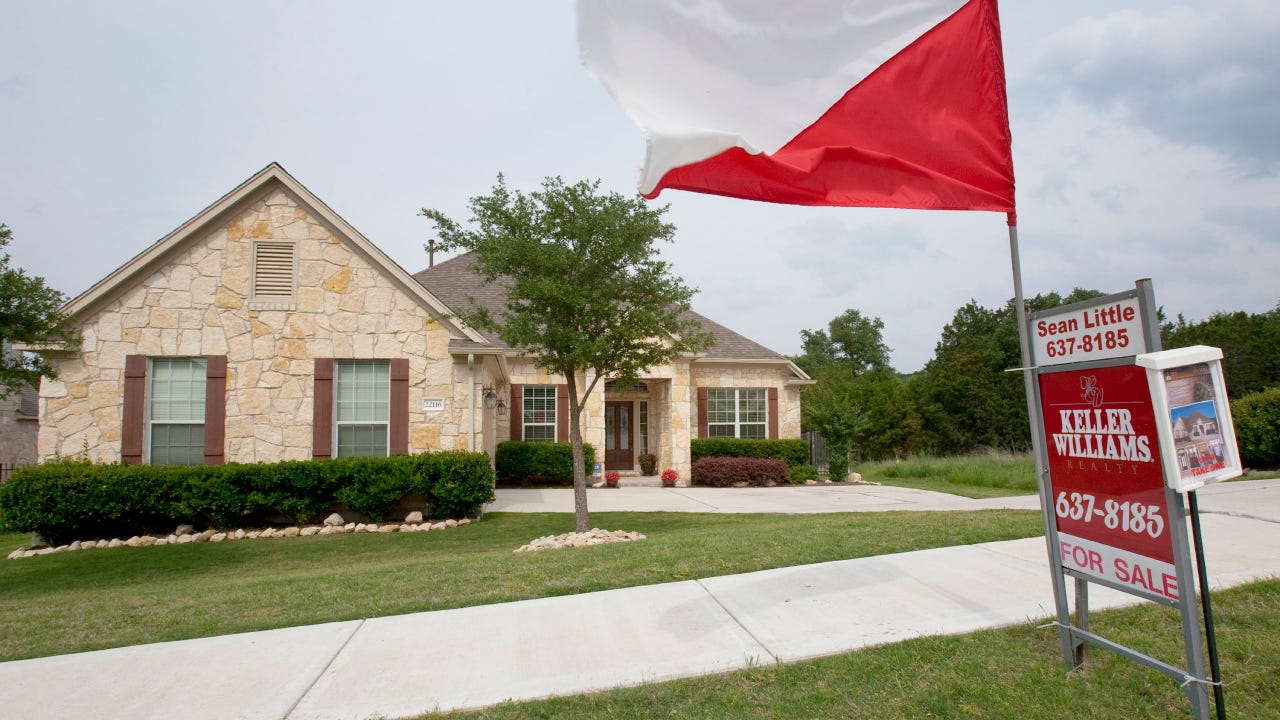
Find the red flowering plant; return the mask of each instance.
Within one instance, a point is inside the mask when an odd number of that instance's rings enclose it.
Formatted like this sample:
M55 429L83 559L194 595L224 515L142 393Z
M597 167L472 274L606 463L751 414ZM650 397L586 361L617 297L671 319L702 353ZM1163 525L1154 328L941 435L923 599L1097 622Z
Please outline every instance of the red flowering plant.
M663 471L661 475L661 479L664 486L669 487L674 486L675 482L678 478L678 473L676 470L668 468Z
M605 474L606 485L610 487L617 487L620 477L620 473L616 471L607 471Z

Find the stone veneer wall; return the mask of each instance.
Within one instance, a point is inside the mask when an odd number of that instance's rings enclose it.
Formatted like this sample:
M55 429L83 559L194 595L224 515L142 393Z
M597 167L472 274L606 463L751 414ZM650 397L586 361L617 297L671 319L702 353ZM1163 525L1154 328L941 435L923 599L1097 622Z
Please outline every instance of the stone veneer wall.
M123 373L126 355L173 356L227 355L226 461L246 462L311 458L315 357L349 359L409 358L409 450L466 449L467 435L461 430L468 399L465 386L455 383L453 362L448 353L449 332L411 295L404 291L278 187L242 207L219 226L203 229L145 279L119 291L83 323L83 346L76 356L55 358L60 379L41 383L39 453L42 458L87 454L93 461L110 462L120 459ZM295 240L298 250L298 287L295 306L252 306L249 301L254 239ZM447 410L427 415L420 411L423 397L448 397Z

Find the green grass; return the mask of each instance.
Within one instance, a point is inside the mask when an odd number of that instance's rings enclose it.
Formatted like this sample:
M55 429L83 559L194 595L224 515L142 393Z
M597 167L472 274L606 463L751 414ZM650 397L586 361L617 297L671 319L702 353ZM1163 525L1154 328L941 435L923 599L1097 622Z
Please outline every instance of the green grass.
M922 457L898 461L890 461L862 464L854 467L864 480L882 484L948 493L973 498L983 498L1033 494L1037 492L1033 459L1030 454L1017 455L990 453L986 454L942 458Z
M707 515L680 513L594 513L591 524L607 529L640 531L649 537L643 542L517 554L513 550L537 537L573 530L571 514L494 513L474 524L449 531L405 534L324 536L82 551L0 562L0 614L6 626L0 636L0 661L136 644L587 592L944 546L1036 536L1043 532L1038 511L986 511L967 513L854 513L819 515ZM27 535L0 535L0 556L27 542Z
M433 714L430 718L482 718L489 720L548 718L646 719L659 717L738 720L742 718L875 718L879 720L917 720L923 718L975 718L1041 720L1077 717L1093 720L1184 720L1191 717L1190 706L1173 680L1106 651L1095 650L1083 673L1068 673L1061 659L1056 631L1026 625L959 636L923 638L791 665L774 665L721 675L524 703L510 703L472 713ZM1229 717L1254 720L1280 720L1280 579L1214 593L1215 615ZM1183 667L1180 624L1175 611L1151 603L1135 607L1092 614L1092 629L1112 640Z

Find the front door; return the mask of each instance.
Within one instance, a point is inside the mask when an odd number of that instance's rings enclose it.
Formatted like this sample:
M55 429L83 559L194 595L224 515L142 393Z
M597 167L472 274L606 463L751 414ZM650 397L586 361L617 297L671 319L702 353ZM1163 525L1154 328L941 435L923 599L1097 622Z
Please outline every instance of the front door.
M632 437L632 424L631 420L632 402L606 402L605 413L605 470L632 471L634 460Z

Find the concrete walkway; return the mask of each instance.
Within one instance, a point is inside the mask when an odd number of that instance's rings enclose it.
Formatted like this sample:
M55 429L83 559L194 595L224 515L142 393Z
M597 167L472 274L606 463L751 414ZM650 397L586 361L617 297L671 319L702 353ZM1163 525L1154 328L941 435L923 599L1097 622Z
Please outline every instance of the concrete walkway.
M309 720L412 716L432 710L483 706L503 701L575 693L731 670L777 661L788 662L926 635L949 634L1039 620L1052 614L1052 593L1042 537L841 561L613 591L140 646L0 664L0 715L27 720L72 718ZM592 510L695 510L701 512L818 512L901 509L967 509L993 506L988 503L872 486L849 488L780 488L773 490L666 490L646 488L592 491ZM1212 587L1225 587L1280 574L1280 480L1222 484L1200 494ZM565 511L563 491L501 491L497 509ZM1134 597L1094 587L1090 606L1099 609L1138 602Z

